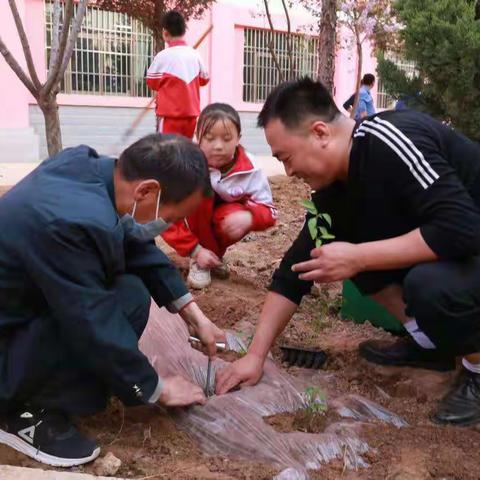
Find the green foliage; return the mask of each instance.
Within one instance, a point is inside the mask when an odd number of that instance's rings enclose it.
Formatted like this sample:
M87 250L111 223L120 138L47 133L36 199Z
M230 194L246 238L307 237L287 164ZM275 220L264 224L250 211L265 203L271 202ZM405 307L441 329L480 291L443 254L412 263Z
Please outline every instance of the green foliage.
M416 97L414 108L425 111L442 120L450 122L455 129L476 140L480 140L480 131L477 127L480 123L480 1L466 0L397 0L395 4L396 16L404 26L400 34L403 44L403 54L406 59L415 61L419 74L414 78L410 78L380 55L378 72L385 84L387 92L398 98L401 94Z
M332 240L336 237L331 234L325 226L323 226L321 222L324 221L331 228L332 224L332 220L330 215L326 213L319 213L314 203L310 200L303 200L301 203L302 205L313 217L309 219L307 223L310 234L312 238L315 242L316 247L318 248L322 246L325 240Z
M306 388L304 393L304 397L306 405L306 410L311 414L324 414L327 410L326 393L319 387L315 387L311 386Z

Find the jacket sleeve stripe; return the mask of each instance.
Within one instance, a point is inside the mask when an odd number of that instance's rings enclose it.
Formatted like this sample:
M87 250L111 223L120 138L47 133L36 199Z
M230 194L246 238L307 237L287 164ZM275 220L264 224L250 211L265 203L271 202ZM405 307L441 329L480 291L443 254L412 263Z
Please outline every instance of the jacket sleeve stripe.
M365 125L365 121L359 128L363 131L370 133L381 140L391 148L407 166L412 174L414 176L424 189L427 189L429 185L425 180L414 168L411 162L397 146L386 136L382 133L376 130Z
M419 156L415 154L415 151L411 149L397 136L393 134L391 130L384 126L370 121L366 121L365 124L370 128L376 131L381 132L384 136L388 137L390 141L394 143L412 163L412 168L414 168L419 175L424 179L427 185L431 185L435 180L423 167L420 162Z
M378 117L375 117L374 121L383 125L386 127L391 129L393 133L395 133L418 157L425 170L429 172L429 174L433 177L434 181L440 177L426 160L423 154L407 136L394 125L391 123Z

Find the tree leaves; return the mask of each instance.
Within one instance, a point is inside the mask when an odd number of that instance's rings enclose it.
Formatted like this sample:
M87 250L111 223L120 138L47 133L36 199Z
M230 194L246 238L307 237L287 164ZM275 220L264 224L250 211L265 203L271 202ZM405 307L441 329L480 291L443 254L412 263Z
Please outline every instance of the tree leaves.
M397 0L395 4L396 14L404 26L400 33L403 44L402 56L415 63L416 71L414 76L409 75L384 58L379 58L379 74L388 93L404 102L409 108L424 111L449 124L456 130L477 141L480 141L480 132L478 128L480 121L480 23L480 2L471 0L425 0L421 2L417 0Z
M301 203L304 208L310 213L314 215L317 215L318 213L317 209L314 203L310 200L303 200Z
M316 240L318 236L317 221L317 217L314 217L308 220L308 226L310 233L311 236L313 240Z
M316 248L320 248L323 244L325 240L333 240L335 237L335 235L331 234L328 230L324 225L318 223L324 221L331 229L332 223L331 216L327 213L319 213L317 208L315 204L310 200L304 200L301 202L302 206L314 217L308 218L307 224L311 238L315 241Z
M320 217L324 219L331 228L332 226L332 221L331 216L327 213L323 213L319 215L321 216Z

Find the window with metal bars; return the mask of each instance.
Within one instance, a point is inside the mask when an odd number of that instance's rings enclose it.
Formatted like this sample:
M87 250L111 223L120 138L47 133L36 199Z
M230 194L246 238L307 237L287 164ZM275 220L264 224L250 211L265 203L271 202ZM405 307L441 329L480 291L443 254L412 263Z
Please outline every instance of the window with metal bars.
M244 28L244 35L243 95L243 101L247 102L260 103L264 101L272 89L280 83L281 77L272 55L273 51L282 72L284 80L296 78L306 75L316 77L318 66L318 38L301 34L280 32L272 32L267 30L248 28ZM291 54L289 54L289 41L291 45Z
M61 87L63 93L129 96L136 97L147 97L151 95L145 83L145 74L153 58L153 38L149 29L138 21L125 14L107 11L91 6L87 10L74 50L72 57L65 74ZM53 4L52 0L46 0L45 6L46 22L46 47L47 67L49 64L52 41L53 19Z
M394 107L395 103L395 99L390 95L386 91L382 80L379 76L378 80L377 93L377 108L382 109L389 109ZM389 54L386 58L391 61L399 68L405 72L408 78L411 78L416 75L417 72L416 67L414 62L406 60L403 58L393 54Z

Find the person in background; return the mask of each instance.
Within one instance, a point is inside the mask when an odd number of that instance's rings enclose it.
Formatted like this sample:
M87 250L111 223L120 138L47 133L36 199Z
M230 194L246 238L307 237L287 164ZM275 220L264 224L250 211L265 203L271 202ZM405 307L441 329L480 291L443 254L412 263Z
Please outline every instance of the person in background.
M206 107L200 115L197 128L197 136L199 144L207 159L214 196L205 197L199 207L185 220L178 222L162 234L164 240L174 248L181 256L190 256L190 269L187 281L191 287L199 289L207 287L211 282L211 272L222 278L228 277L228 270L222 259L228 247L239 241L251 231L262 231L274 225L276 220L276 213L268 180L251 155L240 145L241 129L240 118L237 111L229 105L221 103L215 103Z
M180 134L192 140L195 130L196 123L200 110L200 87L206 85L210 80L206 69L198 52L186 44L184 37L186 30L186 21L179 12L173 10L166 13L162 21L163 35L167 48L157 54L147 72L146 79L148 87L157 92L156 104L157 126L157 131L164 134L171 133Z
M361 86L359 91L360 97L355 116L355 119L363 118L367 116L372 115L376 113L372 97L370 92L373 87L375 83L375 76L372 74L365 74L361 81ZM355 102L356 96L354 92L343 105L343 107L347 112L351 113Z
M361 86L359 92L359 99L356 111L354 116L355 120L357 120L374 115L376 112L372 95L371 96L371 91L375 84L375 75L368 73L363 76L361 83Z

